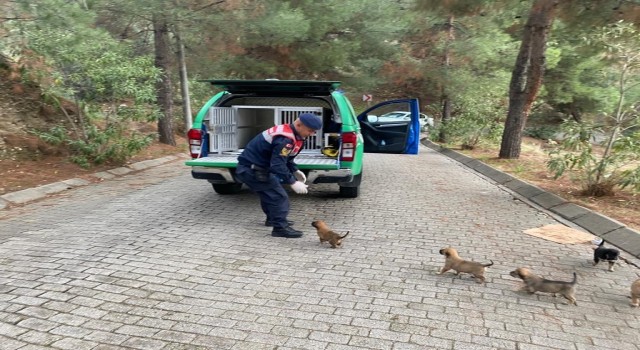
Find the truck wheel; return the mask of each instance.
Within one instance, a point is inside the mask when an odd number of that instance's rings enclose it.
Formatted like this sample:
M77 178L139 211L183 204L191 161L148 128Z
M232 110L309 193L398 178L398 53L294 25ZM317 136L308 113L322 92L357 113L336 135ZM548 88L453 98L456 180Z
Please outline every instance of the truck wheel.
M360 174L356 175L350 183L339 183L339 193L341 197L346 198L354 198L358 197L359 193L359 188L362 180L363 172L361 170ZM341 186L344 184L346 186Z
M242 185L242 183L234 183L230 184L212 184L214 191L219 194L223 195L234 194L238 193L241 189Z
M346 198L354 198L358 197L359 191L359 186L355 187L346 187L340 186L339 189L340 196Z

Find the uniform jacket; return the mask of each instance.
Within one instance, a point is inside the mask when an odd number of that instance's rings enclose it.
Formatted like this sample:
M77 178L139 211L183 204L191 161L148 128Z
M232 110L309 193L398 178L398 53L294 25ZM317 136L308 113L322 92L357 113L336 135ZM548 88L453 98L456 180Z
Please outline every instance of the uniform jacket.
M270 172L278 177L281 183L292 184L297 181L293 173L298 170L296 165L294 159L302 148L304 140L301 136L297 134L292 124L277 125L264 131L253 138L246 146L243 152L238 158L240 164L249 165L256 165L262 168L269 169Z

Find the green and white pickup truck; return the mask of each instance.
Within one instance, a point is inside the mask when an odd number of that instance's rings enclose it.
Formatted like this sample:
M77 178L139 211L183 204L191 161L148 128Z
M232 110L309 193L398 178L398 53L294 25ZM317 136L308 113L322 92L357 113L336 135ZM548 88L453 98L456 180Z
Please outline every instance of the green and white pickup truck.
M420 133L418 103L417 99L408 99L383 102L357 116L345 94L339 90L340 82L336 81L260 80L206 80L212 85L223 90L216 94L201 108L188 134L191 159L185 163L191 167L193 178L207 180L218 194L232 194L240 191L242 184L234 178L238 155L253 137L274 125L292 123L300 113L309 112L322 116L324 128L305 141L303 149L295 159L295 163L307 175L307 184L334 183L338 185L341 197L357 198L363 175L364 152L417 154ZM381 115L390 111L410 111L412 116L410 120L388 121L377 121L376 115Z

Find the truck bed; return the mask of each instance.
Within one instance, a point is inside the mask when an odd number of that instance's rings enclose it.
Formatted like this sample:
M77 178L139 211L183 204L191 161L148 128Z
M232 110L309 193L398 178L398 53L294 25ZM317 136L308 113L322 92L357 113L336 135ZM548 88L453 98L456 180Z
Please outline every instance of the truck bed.
M318 150L302 150L295 159L295 162L300 169L321 170L328 170L339 169L339 163L338 159L325 156ZM244 149L240 149L235 151L228 151L217 154L210 154L206 157L189 160L185 164L189 166L218 167L229 168L235 168L237 165L237 158Z

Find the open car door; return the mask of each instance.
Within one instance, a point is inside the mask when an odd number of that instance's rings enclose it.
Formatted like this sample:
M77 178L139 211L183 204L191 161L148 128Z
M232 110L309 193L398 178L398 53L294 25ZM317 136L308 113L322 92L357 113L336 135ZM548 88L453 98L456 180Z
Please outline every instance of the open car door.
M368 109L357 117L361 127L361 131L364 141L364 152L375 153L394 153L417 154L419 149L420 128L419 121L419 105L417 99L403 99L382 102Z

